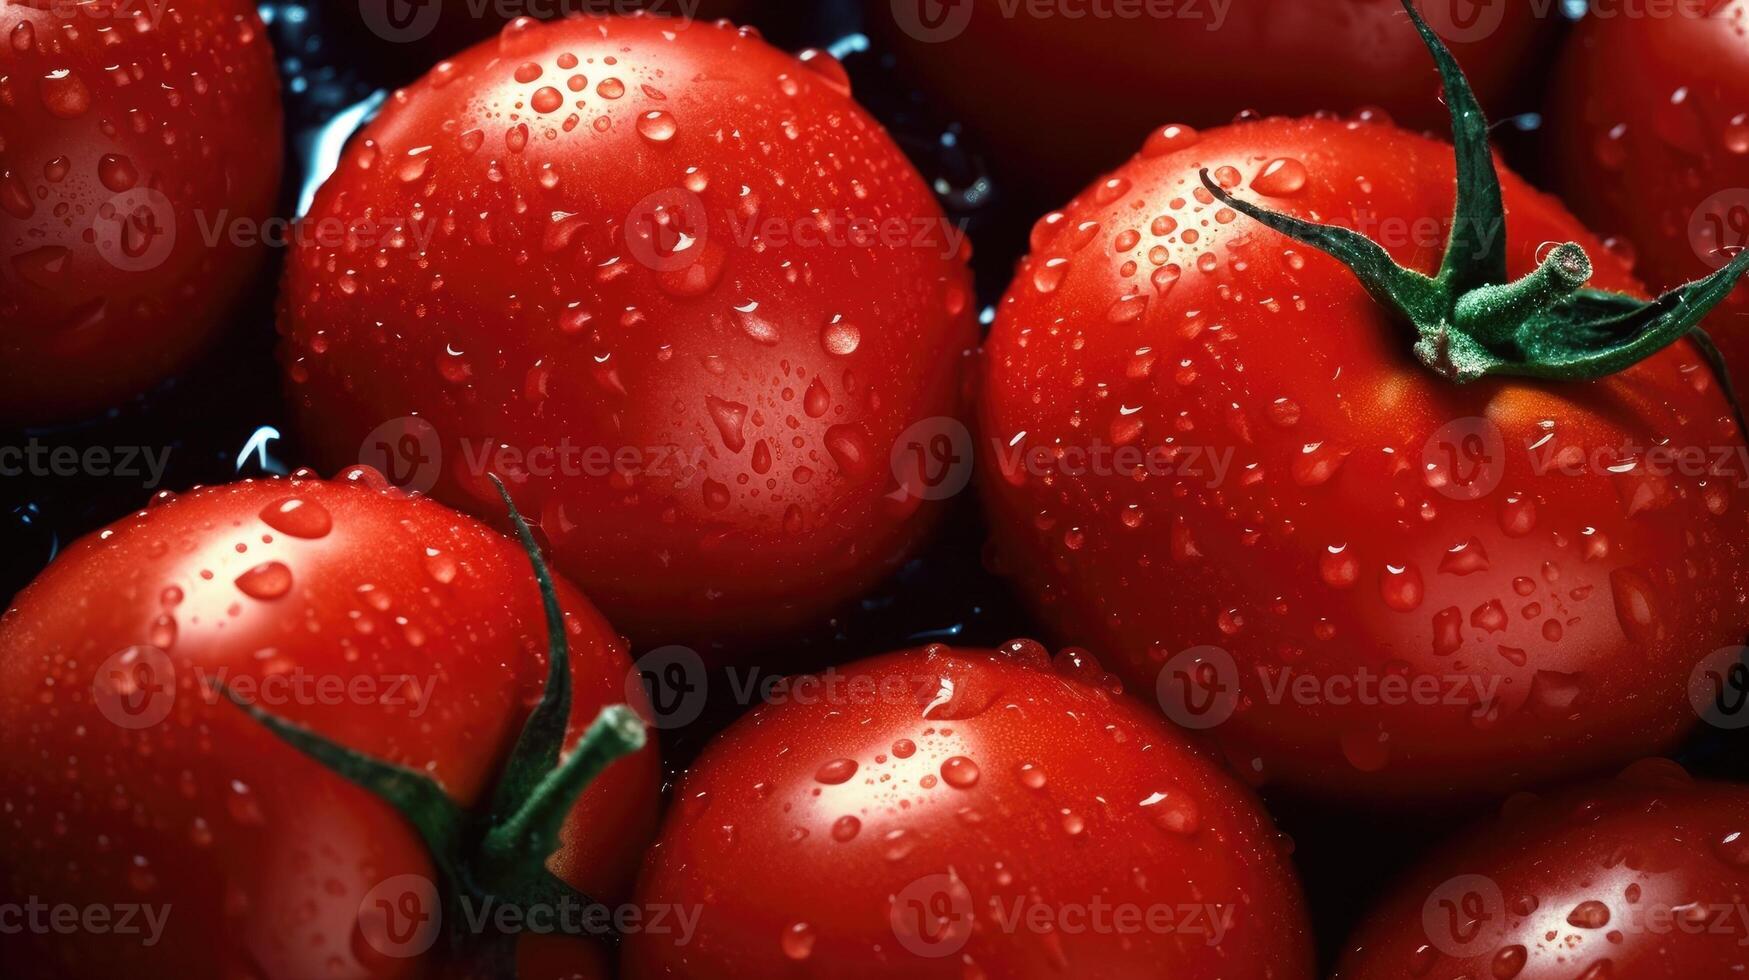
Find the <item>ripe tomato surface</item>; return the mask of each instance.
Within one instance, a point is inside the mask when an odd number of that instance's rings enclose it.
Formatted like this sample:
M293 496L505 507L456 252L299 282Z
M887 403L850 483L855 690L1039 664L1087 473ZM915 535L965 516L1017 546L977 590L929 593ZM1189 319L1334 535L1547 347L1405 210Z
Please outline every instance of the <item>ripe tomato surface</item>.
M0 152L0 408L0 422L44 422L95 413L142 392L186 365L219 326L258 268L260 223L273 209L281 168L282 114L273 56L254 5L240 0L177 0L148 4L103 0L75 3L28 0L0 8Z
M1675 762L1648 759L1610 781L1566 790L1541 798L1522 794L1511 799L1496 818L1487 820L1417 869L1366 919L1351 940L1332 980L1455 980L1466 977L1508 977L1514 980L1557 980L1631 977L1637 980L1693 980L1734 976L1742 970L1744 941L1749 932L1742 899L1749 884L1744 828L1749 825L1749 791L1740 785L1694 781Z
M697 923L688 935L637 932L627 937L621 964L627 978L772 976L917 977L1046 977L1302 978L1314 975L1306 915L1284 842L1256 800L1214 760L1146 709L1116 693L1115 681L1081 653L1050 655L1037 643L1016 640L999 651L930 647L871 658L794 685L718 736L686 776L637 888L640 906L691 909Z
M518 0L379 0L320 0L323 13L345 29L334 32L334 38L359 54L368 72L399 84L415 79L441 60L494 35L517 17L526 15L545 19L571 12L601 12L609 7L593 0L555 0L551 4ZM617 0L610 8L619 13L641 10L673 18L710 21L726 17L741 22L755 5L746 0Z
M0 876L8 895L35 897L49 907L118 909L137 904L167 910L157 943L114 931L66 935L31 929L7 939L12 977L409 976L423 971L417 918L378 914L378 902L401 910L399 882L439 880L421 839L395 809L295 750L209 687L216 680L252 704L348 748L427 775L459 806L473 807L490 788L547 676L541 601L524 553L493 530L428 500L405 497L362 468L341 483L305 478L247 481L163 500L72 546L25 591L0 623L0 738L9 748L0 770ZM652 748L607 769L571 811L552 870L572 885L609 902L625 898L641 847L654 830L660 770ZM569 745L604 705L625 700L629 661L620 640L579 593L559 583L574 676Z
M1685 339L1604 380L1556 382L1491 376L1455 385L1419 361L1413 333L1339 262L1234 212L1198 180L1203 168L1236 199L1369 233L1400 264L1431 271L1445 251L1456 184L1451 146L1392 127L1318 119L1261 121L1202 132L1167 126L1129 163L1041 222L986 344L978 466L1000 562L1065 641L1093 647L1137 689L1156 689L1179 722L1212 729L1240 770L1320 796L1402 801L1495 791L1629 759L1671 743L1694 723L1686 679L1704 656L1745 636L1749 502L1743 494L1742 437L1714 373ZM1523 276L1557 243L1576 242L1598 259L1590 286L1632 295L1639 287L1559 204L1503 171L1506 271ZM1687 454L1681 467L1659 455L1658 447Z
M769 634L820 615L873 583L913 549L937 511L931 492L889 461L907 429L933 429L958 410L961 357L975 342L964 246L907 160L850 98L836 62L797 60L732 27L629 16L522 25L460 56L393 98L316 196L311 223L401 222L405 229L374 244L309 242L293 254L283 290L283 358L304 434L330 466L389 448L389 471L464 509L501 513L485 473L496 470L551 544L556 564L637 641L708 643L750 631Z
M942 100L990 149L994 163L1011 176L1067 194L1125 158L1155 123L1168 118L1199 126L1225 125L1245 110L1278 115L1377 108L1410 128L1445 127L1437 79L1396 4L1383 0L1249 0L1234 4L1189 0L1149 5L1095 0L1052 0L1042 3L1007 0L864 0L871 29L889 39L930 98ZM1552 24L1546 8L1521 0L1422 0L1419 5L1450 43L1488 106L1504 111L1513 106L1514 88Z
M1548 115L1558 189L1580 217L1601 234L1622 236L1630 246L1638 275L1654 288L1667 288L1717 269L1749 243L1749 3L1742 0L1686 0L1657 17L1586 17L1565 44ZM1712 334L1740 378L1749 377L1749 289L1739 287Z

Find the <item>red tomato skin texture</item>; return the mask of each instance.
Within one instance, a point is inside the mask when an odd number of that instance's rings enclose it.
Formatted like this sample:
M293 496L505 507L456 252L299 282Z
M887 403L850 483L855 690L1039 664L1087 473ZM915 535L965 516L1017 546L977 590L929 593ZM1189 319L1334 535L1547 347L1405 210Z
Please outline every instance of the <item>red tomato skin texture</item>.
M1153 692L1171 658L1203 644L1224 650L1235 670L1221 716L1191 706L1240 771L1312 796L1402 803L1489 793L1612 764L1672 743L1697 720L1686 696L1688 675L1704 655L1743 638L1749 510L1736 461L1743 444L1715 378L1686 341L1599 383L1445 382L1413 358L1410 333L1371 299L1345 267L1221 207L1197 180L1202 167L1264 207L1369 230L1399 262L1431 273L1443 254L1455 184L1450 146L1388 127L1309 119L1264 121L1211 131L1133 161L1040 225L986 343L978 433L980 483L991 517L996 565L1017 582L1062 641L1091 647L1138 692ZM1555 201L1503 172L1511 275L1529 272L1542 243L1579 241L1597 261L1593 286L1637 293L1639 287ZM1628 466L1625 461L1663 444L1729 453L1722 478L1687 476L1672 464ZM1132 446L1168 455L1077 474L1054 453ZM1464 425L1499 445L1452 465L1443 449L1466 446ZM1382 693L1383 676L1436 677L1439 688Z
M282 164L282 109L273 55L254 4L236 0L178 0L150 5L102 1L82 4L7 4L0 12L0 35L10 39L0 55L0 135L0 304L0 423L58 421L93 414L143 392L187 365L220 326L259 268L260 248L233 240L232 229L256 231L273 210ZM124 232L118 209L142 217ZM147 214L164 234L147 231Z
M425 975L427 961L360 917L373 888L400 875L436 876L423 845L399 813L279 740L235 706L208 696L206 685L217 678L271 712L363 753L429 773L464 807L477 804L497 773L545 679L545 628L527 556L495 531L432 502L365 485L296 478L251 481L193 492L159 503L77 543L47 569L0 622L0 783L0 883L9 894L82 907L142 903L171 906L161 941L144 947L139 936L23 934L9 963L21 979L136 976L305 978L326 975L392 977ZM660 771L653 746L610 767L584 795L565 832L574 841L588 825L598 843L552 865L559 875L609 901L624 898L638 851L654 830ZM623 702L629 661L621 641L575 589L561 582L576 687L570 737L576 738L604 704ZM111 656L146 645L152 673L110 674ZM296 517L263 517L297 500Z
M1601 234L1624 237L1634 258L1636 274L1657 291L1674 288L1718 270L1735 250L1749 243L1749 54L1749 3L1744 0L1688 0L1674 17L1586 17L1567 42L1557 70L1548 119L1558 190L1583 220ZM1749 287L1740 286L1706 324L1739 379L1749 377L1749 333L1743 328L1749 312Z
M1011 17L1012 0L962 0L971 10L962 32L943 42L923 42L896 23L894 0L865 0L872 29L889 37L906 69L989 147L992 159L1024 159L1023 180L1040 181L1067 194L1124 160L1152 126L1168 120L1203 127L1227 124L1245 110L1269 115L1380 109L1406 127L1446 132L1448 123L1434 66L1398 4L1364 0L1249 0L1233 4L1216 30L1211 3L1178 4L1177 10L1207 16L1042 18L1028 15L1026 3ZM1452 0L1419 4L1442 32L1487 108L1505 109L1513 85L1553 23L1526 0L1495 0L1480 9L1485 20L1452 29ZM976 65L976 81L966 78L967 65Z
M672 904L699 918L687 938L646 931L629 935L620 961L627 980L663 977L841 976L850 978L1039 977L1304 978L1314 976L1305 909L1280 836L1254 797L1210 756L1126 698L1054 670L1042 645L1020 642L1040 664L995 651L934 647L879 656L839 670L840 690L880 694L796 698L761 706L718 738L688 773L640 880L637 902L649 908ZM1088 905L1097 897L1122 908L1199 903L1235 908L1230 926L1217 944L1207 934L1036 929L1021 918L1000 929L991 909L1025 903L1048 914ZM920 892L947 898L953 914L929 924L906 918Z
M388 16L394 0L317 0L345 29L338 41L350 44L373 61L382 61L404 80L421 75L435 64L503 31L521 9L539 9L587 11L603 8L586 2L566 2L549 5L506 3L473 4L432 2L408 19ZM694 18L705 22L726 17L740 23L755 5L747 0L619 0L612 6L615 11L645 10L670 17L682 17L689 8Z
M1500 814L1435 853L1366 918L1349 943L1332 980L1396 980L1403 978L1510 977L1514 980L1557 980L1631 977L1640 980L1694 980L1735 976L1743 964L1742 896L1749 885L1740 837L1749 820L1749 793L1743 786L1692 780L1677 764L1661 759L1638 763L1616 778L1538 798L1526 794L1510 799ZM1446 883L1470 874L1488 880L1499 892L1476 891L1491 918L1483 922L1438 906L1439 900L1465 887Z
M929 191L886 134L835 85L837 79L728 26L636 18L577 18L533 27L472 49L399 95L354 145L314 202L317 219L420 213L437 225L428 246L357 253L311 244L290 257L281 323L291 399L317 456L336 465L357 458L367 433L383 422L416 413L442 437L434 496L490 518L500 509L484 471L497 468L553 547L555 562L637 643L715 643L813 621L892 570L924 535L939 507L901 490L889 452L910 425L958 412L963 355L976 344L965 250L879 237L866 246L813 246L788 234L821 213L911 229L943 218ZM707 220L693 266L658 271L627 244L627 221L653 193L700 201ZM630 458L628 467L541 462L536 453L570 449ZM513 446L513 462L483 456L480 447Z

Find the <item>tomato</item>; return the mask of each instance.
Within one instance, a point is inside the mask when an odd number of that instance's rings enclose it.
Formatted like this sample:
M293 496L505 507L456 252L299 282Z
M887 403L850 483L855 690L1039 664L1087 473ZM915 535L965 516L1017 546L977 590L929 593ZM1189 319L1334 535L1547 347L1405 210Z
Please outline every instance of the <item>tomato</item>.
M283 284L283 357L303 434L324 466L375 458L392 476L466 510L501 514L486 473L498 471L551 545L555 563L636 641L708 644L814 620L877 581L919 542L947 491L915 480L904 448L954 434L961 356L975 344L964 243L906 159L847 95L842 70L829 59L796 60L733 28L633 16L530 23L460 56L391 100L320 191L306 223L335 235L303 234Z
M1550 174L1576 213L1600 233L1622 236L1639 275L1655 288L1667 288L1717 269L1749 242L1749 3L1742 0L1684 0L1653 17L1591 16L1583 19L1564 49L1548 114L1554 166ZM1749 337L1740 318L1749 313L1749 289L1738 289L1712 335L1740 377L1749 376Z
M1279 836L1256 800L1212 759L1145 709L1121 696L1094 662L1071 650L1053 660L1040 644L1016 640L999 651L931 647L881 656L790 684L717 738L687 774L637 887L639 907L687 910L696 921L684 928L629 933L621 958L625 977L841 976L850 978L1003 976L1297 978L1314 976L1305 908Z
M1644 308L1630 277L1556 201L1498 169L1507 221L1476 206L1492 182L1481 115L1466 111L1461 124L1466 157L1465 250L1445 255L1456 186L1452 147L1387 126L1318 118L1262 121L1203 131L1166 126L1129 163L1041 221L986 344L978 466L1000 564L1063 640L1088 645L1183 724L1212 729L1239 770L1307 795L1381 804L1489 793L1620 762L1676 741L1696 720L1685 690L1698 661L1749 630L1749 499L1744 496L1744 442L1717 378L1683 335L1743 265L1665 305ZM1250 218L1270 211L1359 230L1378 240L1380 270L1367 285L1330 255ZM1463 256L1486 254L1498 271L1475 270ZM1584 338L1610 336L1603 359ZM1461 300L1441 284L1476 284ZM1629 320L1592 320L1591 306Z
M495 532L428 500L405 497L362 468L336 483L300 477L245 482L168 497L71 547L25 591L0 625L0 812L0 882L6 895L37 898L44 907L158 914L158 929L145 932L146 914L132 914L133 931L30 928L7 938L12 976L69 978L125 975L196 977L409 976L423 969L430 895L440 877L432 853L398 810L293 748L213 688L352 750L426 775L460 808L486 800L546 679L542 604L523 552ZM607 769L570 812L551 869L567 883L605 901L624 900L643 843L654 830L660 767L651 748ZM560 582L573 694L566 743L573 746L603 705L626 700L629 662L622 642L579 593Z
M321 13L339 27L331 32L333 40L356 49L364 66L374 74L396 84L413 80L442 60L496 34L521 15L548 19L568 13L645 11L670 18L709 21L727 17L740 23L754 5L745 0L615 0L611 4L595 0L554 0L550 3L525 0L466 0L444 4L439 0L320 0Z
M1379 0L1152 0L864 0L870 26L897 46L899 58L933 99L941 99L989 149L993 162L1011 178L1067 195L1103 170L1120 163L1158 121L1169 118L1200 127L1227 123L1246 110L1267 114L1378 109L1412 128L1445 126L1437 82L1396 4ZM1516 0L1422 0L1420 5L1452 45L1488 106L1504 111L1514 105L1514 87L1550 25L1548 6ZM976 85L966 78L967 65L977 65Z
M237 0L178 0L149 4L101 0L79 4L30 0L0 8L0 35L9 39L0 61L0 265L0 422L43 422L96 413L148 389L186 365L221 325L258 268L260 222L273 211L281 166L281 106L273 56L253 4Z
M1613 779L1540 798L1524 795L1417 869L1368 917L1352 939L1333 980L1394 980L1401 978L1511 977L1515 980L1601 980L1612 977L1660 980L1731 976L1740 971L1749 927L1742 898L1749 886L1743 829L1749 822L1749 790L1737 785L1694 781L1676 763L1651 759Z

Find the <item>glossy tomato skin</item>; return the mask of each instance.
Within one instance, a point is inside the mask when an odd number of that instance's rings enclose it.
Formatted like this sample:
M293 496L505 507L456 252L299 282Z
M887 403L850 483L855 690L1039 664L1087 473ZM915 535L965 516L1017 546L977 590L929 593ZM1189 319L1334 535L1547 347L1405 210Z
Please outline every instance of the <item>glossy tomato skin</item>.
M919 541L938 508L902 487L889 457L904 431L957 412L962 355L975 343L964 243L947 232L929 191L883 131L845 93L837 64L803 63L732 27L636 18L580 18L517 30L468 52L397 96L355 143L316 199L311 220L404 217L430 241L417 248L412 235L381 248L305 246L293 255L284 288L283 357L304 433L330 465L357 459L374 427L417 413L442 450L418 455L439 499L491 516L499 511L485 473L496 468L553 546L556 561L635 641L707 643L811 620L879 579ZM820 227L831 222L880 230L870 237Z
M44 572L0 622L0 738L10 748L0 766L0 881L10 895L36 896L49 906L169 906L160 942L146 946L138 935L29 933L8 938L12 976L72 978L126 975L196 977L412 976L427 969L410 922L373 917L374 898L396 898L399 875L436 879L423 845L400 814L291 748L207 687L217 679L263 708L356 750L427 773L463 805L474 805L491 785L545 679L545 633L540 602L525 553L492 530L425 499L408 499L362 470L350 484L309 479L250 481L167 499L77 543ZM653 830L659 770L653 747L611 766L582 798L565 831L573 850L552 868L572 883L609 901L624 897L640 845ZM613 631L574 589L560 582L574 669L573 738L608 703L624 702L628 657Z
M1025 161L1005 168L1011 177L1066 195L1124 159L1161 118L1207 127L1229 123L1240 113L1300 114L1380 109L1407 127L1445 130L1447 117L1433 65L1398 3L1373 0L1250 0L1225 6L1199 1L1157 5L1170 16L1066 16L1075 10L1118 9L1124 4L1019 3L1008 0L865 0L870 27L889 39L924 91L944 101L989 148L993 162ZM1455 53L1486 106L1493 112L1519 111L1511 92L1554 23L1525 0L1429 0L1418 4ZM1040 6L1053 16L1029 14Z
M977 467L992 521L996 558L1064 641L1087 644L1182 723L1212 730L1239 771L1321 798L1406 802L1491 792L1614 763L1671 743L1694 723L1686 681L1702 656L1743 639L1746 523L1738 434L1716 379L1686 342L1600 383L1550 384L1489 380L1456 387L1414 358L1409 330L1386 314L1342 265L1219 206L1196 176L1205 166L1235 194L1288 213L1363 228L1405 265L1431 272L1443 253L1454 185L1451 147L1389 127L1312 119L1259 121L1204 133L1166 129L1133 161L1040 223L986 345ZM1511 274L1528 272L1542 243L1577 241L1598 259L1593 286L1633 292L1639 287L1555 201L1503 172ZM1647 456L1653 445L1701 453L1701 476Z
M1738 785L1693 781L1675 762L1648 759L1610 781L1573 788L1541 798L1523 794L1508 801L1502 812L1444 848L1411 875L1367 917L1350 942L1332 980L1393 980L1410 976L1438 980L1490 976L1526 980L1631 977L1641 980L1675 980L1734 976L1743 969L1745 929L1742 898L1749 884L1742 829L1749 824L1749 791Z
M855 978L1002 976L1300 978L1314 975L1305 910L1279 834L1255 799L1214 760L1145 709L1108 689L1084 658L1062 653L1057 669L1041 645L1019 640L999 652L938 646L880 656L825 674L831 686L799 685L727 729L690 770L639 882L638 901L643 908L676 907L697 917L691 934L632 933L621 955L625 977L840 976ZM1221 910L1171 931L1124 919L1131 912L1193 905Z
M0 423L57 421L95 413L149 389L188 363L221 324L258 269L260 221L272 213L281 169L282 113L273 56L254 5L243 0L171 0L165 3L45 3L7 4L0 12L0 35L8 38L0 64L0 255Z
M552 4L503 0L446 3L432 0L319 0L325 15L343 28L333 32L333 39L356 51L366 70L397 85L415 79L442 60L494 35L520 16L562 16L568 12L602 12L605 6L594 0L556 0ZM611 6L615 13L641 10L671 18L710 21L726 18L742 23L758 5L746 0L619 0Z
M1640 18L1588 17L1579 24L1564 48L1548 115L1558 189L1580 217L1601 234L1622 236L1635 260L1636 273L1655 289L1671 289L1721 268L1735 251L1749 244L1749 3L1744 0L1686 0L1672 15ZM1738 377L1749 376L1749 333L1742 328L1749 311L1749 287L1740 287L1714 318L1713 338L1727 353Z

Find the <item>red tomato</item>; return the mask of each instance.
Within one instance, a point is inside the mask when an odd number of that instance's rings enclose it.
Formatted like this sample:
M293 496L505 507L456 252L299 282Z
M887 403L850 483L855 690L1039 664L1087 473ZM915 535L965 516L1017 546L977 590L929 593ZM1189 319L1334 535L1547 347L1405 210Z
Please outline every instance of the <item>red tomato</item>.
M0 258L0 422L49 421L94 413L146 390L187 364L220 324L257 269L260 224L274 206L281 166L282 114L273 56L254 5L240 0L174 0L148 4L104 0L76 3L29 0L0 7L0 35L9 40L0 74Z
M936 646L873 658L794 685L719 736L687 775L638 886L639 907L680 909L695 919L688 925L628 934L621 965L628 980L658 977L834 976L851 978L1036 977L1310 978L1313 967L1306 913L1281 837L1255 799L1213 761L1145 709L1112 692L1116 684L1083 655L1067 651L1053 660L1036 642L1016 641L997 652Z
M1640 276L1652 287L1667 288L1711 272L1749 244L1749 0L1685 0L1657 16L1589 16L1578 26L1561 59L1549 120L1556 165L1550 172L1577 214L1600 233L1624 236ZM1749 288L1739 288L1712 333L1740 379L1749 378L1749 335L1742 317L1749 313Z
M324 14L339 26L332 37L361 51L364 69L401 83L418 77L437 62L495 34L521 15L549 18L570 13L643 10L672 18L710 21L725 17L740 22L749 12L749 0L613 0L611 4L593 0L449 0L319 0Z
M1503 977L1515 980L1607 980L1689 980L1730 977L1741 972L1749 936L1749 855L1743 828L1749 825L1749 791L1742 786L1692 781L1676 763L1656 759L1636 765L1614 780L1539 798L1523 795L1509 801L1502 813L1425 863L1369 916L1352 939L1333 980L1454 980L1461 977Z
M1489 792L1619 762L1673 742L1696 721L1685 691L1696 662L1749 630L1749 498L1744 495L1743 441L1718 382L1693 346L1682 340L1603 380L1556 382L1491 375L1458 385L1434 372L1469 377L1461 356L1479 344L1443 314L1437 333L1417 332L1327 254L1270 230L1222 203L1198 177L1204 168L1238 200L1368 233L1398 262L1427 273L1442 264L1456 185L1451 146L1385 126L1313 118L1246 123L1202 133L1171 126L1150 138L1141 155L1040 223L987 343L979 466L1001 562L1060 636L1112 658L1133 688L1156 689L1177 721L1214 730L1241 771L1323 797L1410 800ZM1504 272L1590 273L1568 241L1600 258L1590 288L1637 293L1635 282L1558 203L1504 171ZM1466 222L1497 247L1499 217Z
M498 534L437 504L382 488L377 475L360 470L353 485L302 478L251 481L165 499L68 549L0 621L0 785L0 882L8 896L34 896L51 908L168 910L159 934L33 931L7 937L14 977L408 976L420 972L418 919L379 915L378 901L400 910L402 882L438 880L423 843L396 810L302 755L208 688L215 679L258 707L356 751L428 774L462 807L474 806L491 787L545 678L546 642L540 600L524 552ZM653 748L608 768L572 810L553 870L572 885L608 902L624 898L643 842L653 830L660 773ZM573 668L570 744L604 705L626 700L629 659L614 632L573 588L560 582Z
M1158 121L1167 117L1198 126L1223 125L1245 110L1278 115L1379 108L1407 126L1445 128L1438 81L1397 4L1383 0L1152 0L865 0L871 29L887 34L931 98L938 98L990 147L993 162L1022 161L1006 168L1013 176L1067 194L1103 170L1120 163ZM1505 110L1512 104L1512 89L1549 25L1550 5L1514 0L1420 0L1419 4L1452 46L1487 105ZM977 66L975 84L967 77L967 66Z
M552 545L555 562L637 641L706 643L811 620L868 587L912 550L936 512L930 488L894 476L902 433L926 443L957 409L960 355L975 342L964 244L889 137L848 97L843 72L831 59L796 60L731 27L634 18L580 18L518 30L471 50L397 96L356 142L318 195L309 219L318 228L401 222L405 228L376 240L321 241L309 233L292 257L284 288L284 359L303 432L321 459L332 465L389 452L388 472L464 509L501 514L486 473L497 470Z

